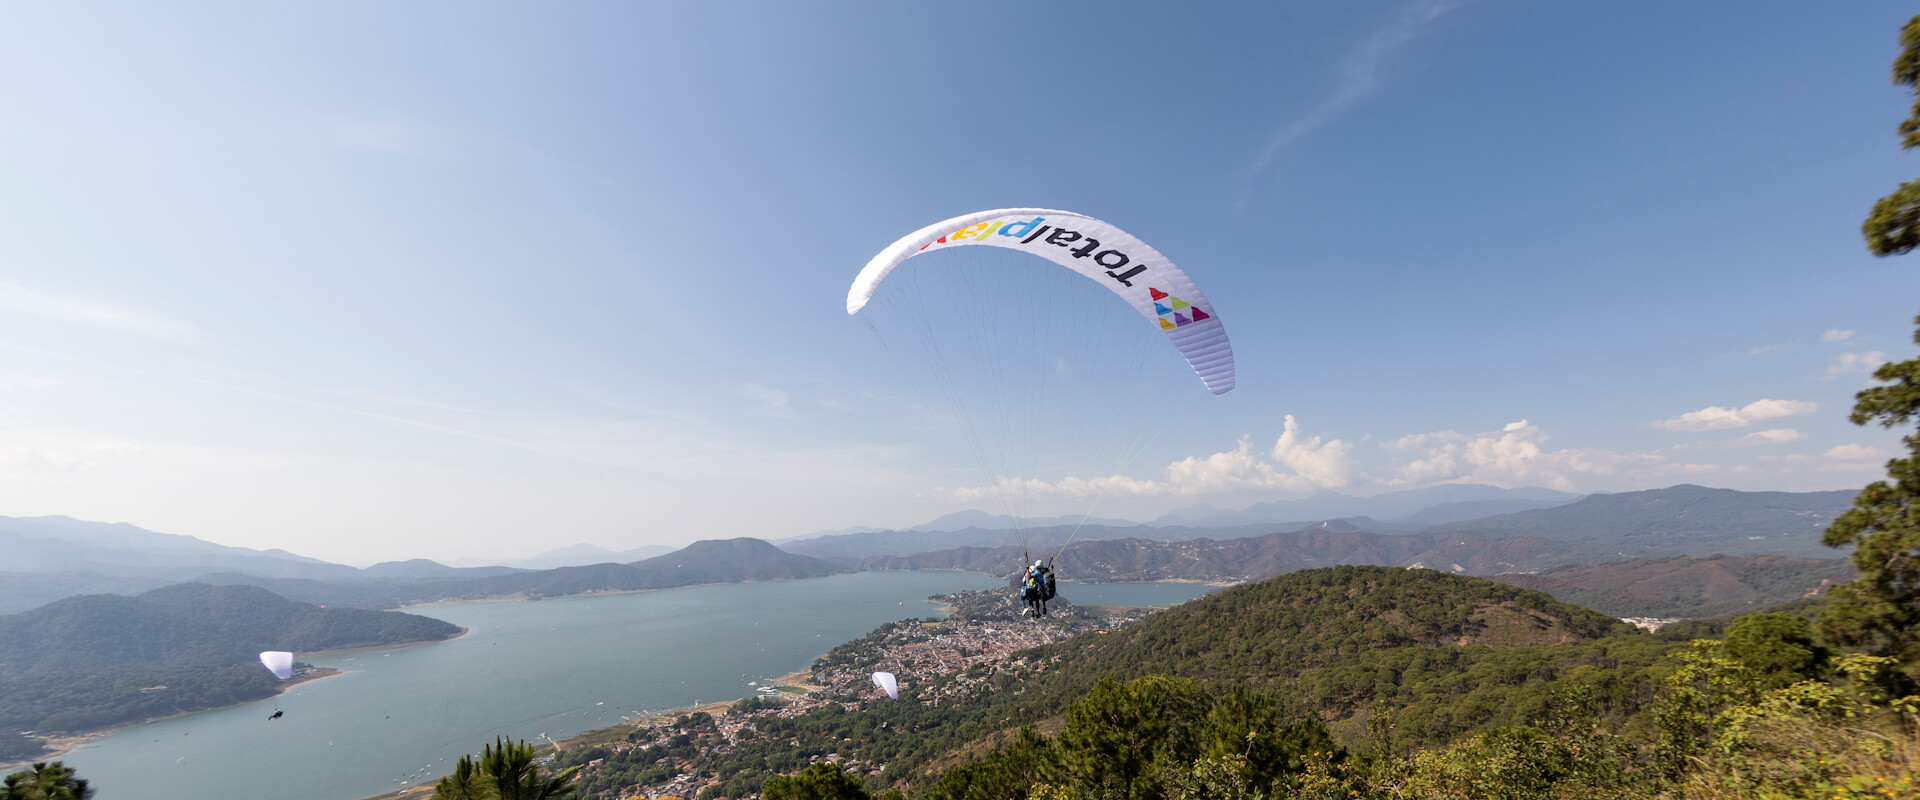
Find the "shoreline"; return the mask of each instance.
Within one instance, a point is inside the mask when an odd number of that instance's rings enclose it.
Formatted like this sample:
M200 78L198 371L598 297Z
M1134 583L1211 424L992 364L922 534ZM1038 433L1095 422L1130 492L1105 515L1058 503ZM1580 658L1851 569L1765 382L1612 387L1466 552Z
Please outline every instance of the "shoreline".
M815 579L880 570L851 570L842 572L803 578L779 578L764 580L721 581L677 586L624 590L592 590L571 594L535 597L528 597L522 592L499 596L473 599L448 599L403 605L395 608L381 610L405 612L412 609L444 606L485 603L531 602L601 596L614 596L676 590L702 587Z
M294 686L340 675L348 671L332 667L316 666L306 674L281 682L279 690L270 696L214 708L188 711L128 723L100 730L87 732L69 736L47 737L41 740L46 751L25 761L11 762L0 762L0 771L9 770L39 762L51 762L93 741L134 728L167 720L259 703L277 698Z
M243 706L276 699L298 685L344 674L350 671L338 667L317 665L300 676L281 682L273 695L212 708L188 711L130 722L107 728L65 736L52 736L41 738L44 751L28 759L15 762L0 762L0 774L38 762L54 761L93 741L127 730L144 725L187 716ZM444 639L409 642L390 645L375 645L301 653L301 657L324 657L369 652L395 650L433 644L460 638L471 631L461 626L455 635Z
M296 654L298 658L323 658L368 652L404 649L450 641L463 637L470 632L469 628L456 626L458 630L455 634L444 639L415 641L388 645L373 645L308 652Z
M584 731L558 740L525 741L535 746L537 758L539 749L552 747L551 755L582 746L588 746L598 743L610 732L634 729L643 724L663 724L682 716L698 712L715 715L744 700L750 699L751 695L733 699L679 707L649 714L632 722ZM433 782L423 782L407 787L367 797L361 800L398 800L411 797L430 797L434 786L443 775L434 777ZM826 687L811 683L812 670L810 666L772 680L778 686L799 689L803 693L810 694Z

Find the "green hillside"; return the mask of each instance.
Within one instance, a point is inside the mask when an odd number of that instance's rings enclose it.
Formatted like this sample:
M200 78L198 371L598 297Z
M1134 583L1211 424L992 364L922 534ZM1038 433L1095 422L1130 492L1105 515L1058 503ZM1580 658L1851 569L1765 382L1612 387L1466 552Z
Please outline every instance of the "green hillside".
M1197 599L1115 632L1085 635L1034 650L1010 665L981 665L912 686L915 702L873 703L852 714L835 705L792 719L764 723L761 737L702 769L729 777L727 796L757 789L753 776L793 770L793 761L837 751L843 758L887 763L886 782L923 790L948 770L1007 740L1023 725L1057 728L1069 705L1090 693L1105 676L1125 680L1156 674L1190 677L1215 696L1250 687L1276 695L1285 717L1324 720L1337 742L1363 740L1369 718L1389 713L1400 741L1410 746L1443 743L1473 731L1534 721L1548 714L1554 693L1579 686L1590 692L1597 713L1618 724L1645 725L1652 667L1675 646L1605 616L1563 604L1538 591L1425 570L1372 567L1339 567L1302 571ZM576 759L606 758L604 772L637 777L658 772L658 752L611 753L597 750L569 755ZM839 647L820 663L859 666L864 640Z
M1064 656L1047 681L1066 691L1083 691L1102 675L1129 678L1158 673L1195 678L1219 691L1238 684L1280 690L1302 709L1329 722L1337 734L1354 737L1375 707L1393 710L1403 736L1414 742L1440 742L1481 727L1518 724L1542 712L1548 690L1575 681L1594 689L1608 715L1624 720L1644 710L1634 688L1669 646L1599 613L1564 604L1540 592L1427 570L1345 566L1303 571L1228 590L1178 606L1117 633L1042 648L1040 657ZM1601 662L1615 666L1605 673L1589 666Z

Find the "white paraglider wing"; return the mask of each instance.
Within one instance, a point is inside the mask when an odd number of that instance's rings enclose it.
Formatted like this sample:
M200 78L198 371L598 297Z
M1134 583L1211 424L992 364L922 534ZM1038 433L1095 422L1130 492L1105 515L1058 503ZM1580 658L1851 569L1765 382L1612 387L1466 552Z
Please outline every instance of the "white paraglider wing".
M875 672L872 677L873 683L887 693L890 698L898 700L898 687L896 678L892 673L884 672Z
M260 662L279 679L286 680L292 676L293 653L284 651L266 651L259 654Z
M874 257L858 275L848 293L848 314L856 314L870 301L882 280L899 265L918 254L957 246L982 245L1005 248L1033 254L1070 269L1106 287L1131 304L1164 334L1186 359L1211 392L1219 395L1235 387L1233 352L1223 326L1210 303L1190 278L1158 251L1106 222L1070 212L1046 209L1018 208L984 211L936 223L899 240Z

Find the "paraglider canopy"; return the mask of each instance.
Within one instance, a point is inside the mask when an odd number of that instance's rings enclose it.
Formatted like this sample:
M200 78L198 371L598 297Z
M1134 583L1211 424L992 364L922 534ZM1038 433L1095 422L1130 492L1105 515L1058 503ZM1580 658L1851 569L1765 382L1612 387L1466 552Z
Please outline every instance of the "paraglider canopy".
M924 253L974 244L1030 253L1092 279L1132 305L1179 350L1212 393L1219 394L1235 388L1234 361L1230 343L1212 305L1185 272L1152 247L1107 222L1067 211L1035 208L1012 208L983 211L939 222L901 238L871 259L849 288L847 313L858 314L873 298L882 281L902 263Z
M872 677L873 683L887 693L890 698L898 700L898 687L896 677L890 672L875 672Z
M293 661L293 653L284 651L267 651L259 653L259 658L262 664L279 679L286 680L291 677Z

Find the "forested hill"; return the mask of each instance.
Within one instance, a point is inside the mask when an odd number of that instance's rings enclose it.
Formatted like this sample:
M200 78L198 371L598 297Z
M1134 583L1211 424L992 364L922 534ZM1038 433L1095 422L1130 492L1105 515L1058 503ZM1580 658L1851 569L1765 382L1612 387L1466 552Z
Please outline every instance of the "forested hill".
M1557 601L1542 593L1480 579L1416 569L1346 566L1302 571L1226 590L1169 609L1119 631L1085 635L1036 649L1010 665L982 665L910 688L919 703L877 704L827 734L833 741L877 735L862 727L914 733L876 741L876 752L886 753L889 778L922 786L952 764L1030 724L1049 729L1068 704L1084 696L1104 675L1123 680L1156 674L1194 678L1219 694L1240 686L1273 691L1288 705L1287 715L1322 718L1342 744L1360 744L1372 715L1388 714L1398 742L1408 747L1444 744L1469 731L1537 722L1548 717L1555 693L1576 685L1590 689L1599 714L1618 722L1648 714L1655 663L1676 646L1606 616ZM802 725L841 725L810 716Z
M90 670L113 666L182 666L253 662L262 650L314 651L448 639L459 631L447 622L411 614L353 609L326 609L286 599L258 587L175 584L136 596L90 595L72 597L0 620L0 678L35 673Z
M0 621L0 729L85 730L267 697L280 685L256 660L263 650L311 651L439 640L456 635L459 629L440 620L394 612L323 608L282 598L257 587L178 584L135 596L89 595L68 598Z
M1821 532L1842 512L1849 508L1856 491L1806 492L1746 492L1680 484L1664 489L1590 496L1565 506L1500 515L1427 529L1474 538L1534 536L1555 540L1555 547L1570 554L1562 563L1577 563L1607 559L1692 555L1765 553L1820 558L1834 555L1820 544Z
M1648 668L1671 646L1608 616L1560 602L1543 593L1484 580L1418 569L1347 566L1304 571L1219 592L1175 607L1118 632L1043 648L1041 658L1060 656L1057 680L1089 687L1101 674L1127 678L1157 673L1193 677L1223 691L1239 683L1279 691L1329 723L1343 739L1362 735L1366 714L1390 710L1399 733L1411 743L1436 743L1481 727L1520 724L1543 713L1552 691L1605 662L1616 666L1606 681L1595 687L1600 704L1614 718L1641 714Z
M1498 575L1493 580L1547 592L1562 601L1619 616L1702 618L1744 613L1823 594L1827 586L1852 580L1856 572L1846 559L1817 559L1772 555L1679 557L1563 567L1539 573Z

